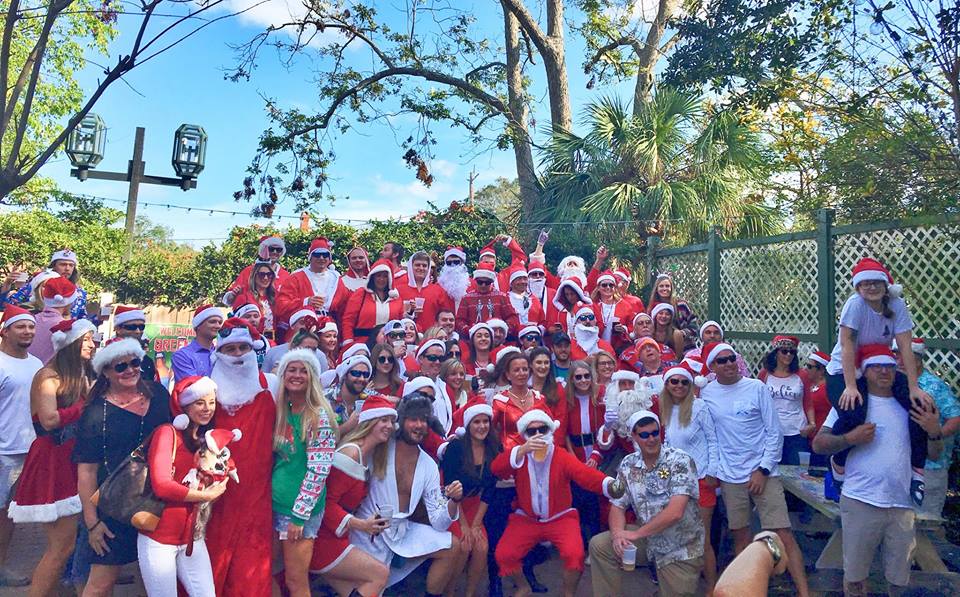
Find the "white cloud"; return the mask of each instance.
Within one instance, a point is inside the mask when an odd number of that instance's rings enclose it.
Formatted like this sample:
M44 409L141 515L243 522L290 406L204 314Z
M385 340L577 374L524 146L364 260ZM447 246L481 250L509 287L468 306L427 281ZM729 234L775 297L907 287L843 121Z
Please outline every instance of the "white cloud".
M429 166L435 177L451 178L457 171L459 169L457 164L441 159L437 159L429 162Z
M224 0L220 6L221 10L232 13L244 12L236 17L241 23L264 28L271 26L278 26L296 21L303 18L308 12L303 0ZM343 36L338 30L329 29L316 35L309 44L315 47L325 45ZM296 28L290 27L284 29L292 38L297 35Z

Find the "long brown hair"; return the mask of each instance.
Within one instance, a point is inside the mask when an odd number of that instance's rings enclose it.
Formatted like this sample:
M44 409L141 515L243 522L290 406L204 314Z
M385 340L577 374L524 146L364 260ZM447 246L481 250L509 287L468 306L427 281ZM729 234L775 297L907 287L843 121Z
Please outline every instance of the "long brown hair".
M276 273L269 263L261 262L254 262L250 275L248 279L248 288L251 294L259 301L261 297L257 289L256 282L257 273L261 268L265 267L271 271L274 275L267 287L265 291L265 295L268 302L271 306L275 303L276 295L273 282L276 277Z
M56 394L58 408L65 408L73 404L88 392L90 382L93 378L93 371L89 359L84 360L81 356L83 342L93 332L89 332L55 353L53 357L45 367L57 378L59 383Z
M543 387L540 391L548 405L552 407L560 401L561 397L560 387L558 383L551 367L548 371L544 381ZM532 362L539 356L546 356L550 361L552 356L550 349L540 346L531 350L528 356L531 366L531 377L532 375Z
M567 402L569 407L576 407L576 392L574 376L577 369L585 369L591 376L591 386L589 392L591 404L595 406L598 404L598 398L599 390L591 364L584 360L579 360L572 363L568 369L566 391Z
M662 279L659 276L653 283L647 306L647 313L649 314L652 309L656 304L666 302L670 303L674 309L674 313L676 313L677 305L676 289L672 277L668 275L663 278L664 279L669 279L671 283L671 292L670 299L666 301L660 299L657 291L657 287Z
M403 383L399 371L399 359L397 359L390 344L380 343L372 347L370 360L373 370L370 380L371 384L376 376L379 356L385 353L394 359L394 363L390 372L388 382L389 394L394 395L394 393L399 391Z

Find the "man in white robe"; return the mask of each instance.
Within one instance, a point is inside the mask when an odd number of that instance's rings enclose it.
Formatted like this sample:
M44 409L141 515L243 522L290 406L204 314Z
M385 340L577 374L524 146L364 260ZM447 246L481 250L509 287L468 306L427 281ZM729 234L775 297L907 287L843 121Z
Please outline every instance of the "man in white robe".
M386 474L382 480L375 475L370 478L368 493L355 515L360 518L368 518L388 507L393 509L389 527L371 540L370 535L351 530L351 542L391 567L388 587L402 580L426 559L433 559L427 578L425 596L444 594L456 570L458 541L447 529L459 516L459 503L464 492L458 480L445 487L441 486L439 470L436 463L419 445L428 435L432 406L428 397L415 394L403 399L398 406L398 435L389 441ZM414 522L411 517L422 500L430 524ZM401 566L390 566L395 555L405 560Z

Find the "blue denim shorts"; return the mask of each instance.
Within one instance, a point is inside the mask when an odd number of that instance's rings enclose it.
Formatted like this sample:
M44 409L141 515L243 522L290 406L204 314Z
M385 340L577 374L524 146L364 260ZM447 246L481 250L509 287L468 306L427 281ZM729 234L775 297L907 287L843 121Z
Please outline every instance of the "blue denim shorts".
M323 505L318 505L314 510L310 518L303 525L303 539L316 539L322 521L324 509ZM295 518L284 514L273 512L274 529L279 535L279 540L287 540L287 535L288 526Z

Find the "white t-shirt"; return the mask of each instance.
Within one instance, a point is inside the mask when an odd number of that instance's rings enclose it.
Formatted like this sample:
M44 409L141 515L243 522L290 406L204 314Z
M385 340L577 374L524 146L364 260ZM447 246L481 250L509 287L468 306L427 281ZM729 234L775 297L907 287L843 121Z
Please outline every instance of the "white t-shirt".
M866 422L876 424L875 436L871 442L854 447L847 456L842 495L877 507L886 508L894 507L911 508L910 485L912 476L908 420L909 415L893 397L880 397L868 395ZM838 419L837 411L832 408L824 423L824 427L832 427Z
M784 436L798 435L802 429L807 423L807 419L803 409L803 384L799 375L795 373L785 377L778 377L768 372L765 382L770 391L778 416L782 432Z
M714 380L701 391L701 398L707 406L714 420L718 447L718 457L717 478L729 483L746 483L752 472L762 467L770 471L771 476L778 476L777 464L781 456L783 439L777 414L767 386L759 380L744 377L734 384L724 385Z
M37 357L30 355L23 359L13 357L0 351L0 455L26 454L31 444L36 437L31 418L30 395L31 384L36 373L43 365Z
M718 460L715 426L708 408L702 399L693 399L690 424L683 428L680 423L680 408L675 406L671 412L671 417L665 426L663 440L665 445L672 446L685 452L691 457L696 465L698 478L703 479L706 475L716 476Z
M871 344L884 344L888 346L892 343L895 335L913 329L913 323L905 302L900 298L891 298L888 305L893 314L893 318L885 318L882 314L873 310L859 294L854 294L845 302L840 315L839 326L849 328L856 331L856 347ZM826 368L828 374L835 375L842 374L840 333L838 329L838 340L831 353L831 359Z

